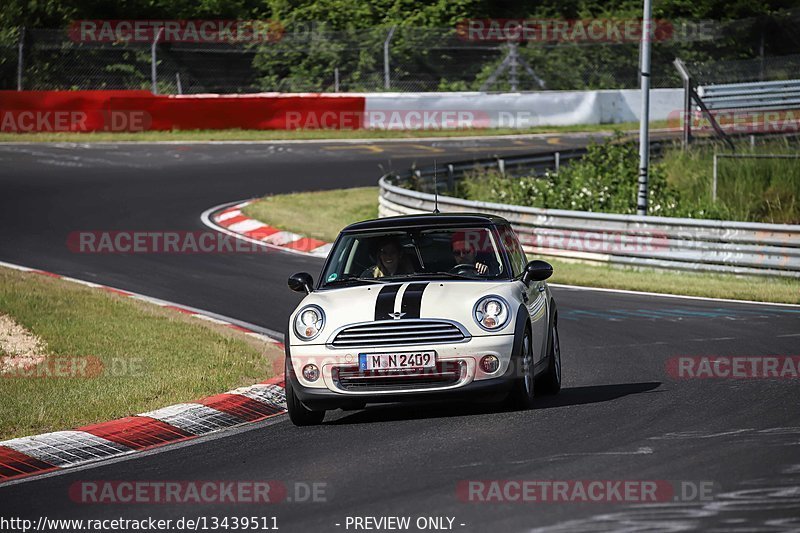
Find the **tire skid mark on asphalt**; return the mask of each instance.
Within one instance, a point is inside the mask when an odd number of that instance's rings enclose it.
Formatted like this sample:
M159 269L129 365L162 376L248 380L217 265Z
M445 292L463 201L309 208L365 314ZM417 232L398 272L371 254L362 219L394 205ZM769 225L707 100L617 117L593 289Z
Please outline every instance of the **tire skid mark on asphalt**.
M660 531L693 531L698 530L719 532L738 531L757 531L772 532L800 530L800 463L779 466L776 476L742 481L732 490L716 493L704 501L681 501L633 504L624 506L619 512L606 512L575 520L570 520L543 527L530 528L530 533L552 533L610 531L624 531L628 533ZM733 439L742 444L742 436L751 436L758 445L800 446L800 427L777 427L764 429L744 428L721 432L693 431L670 433L650 438L654 440ZM769 513L787 513L789 517L770 517ZM766 513L766 519L752 516L755 512ZM715 493L719 485L715 482Z

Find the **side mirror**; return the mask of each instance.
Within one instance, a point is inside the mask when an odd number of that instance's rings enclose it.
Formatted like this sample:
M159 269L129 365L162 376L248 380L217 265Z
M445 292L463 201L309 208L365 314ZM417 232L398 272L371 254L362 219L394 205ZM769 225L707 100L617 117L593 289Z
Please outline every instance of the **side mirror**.
M301 272L293 275L288 278L288 285L290 289L296 292L305 292L309 295L312 291L313 283L313 279L311 275L305 272Z
M522 280L526 284L532 281L542 281L548 279L553 273L553 266L546 262L539 260L535 260L530 262L526 265Z

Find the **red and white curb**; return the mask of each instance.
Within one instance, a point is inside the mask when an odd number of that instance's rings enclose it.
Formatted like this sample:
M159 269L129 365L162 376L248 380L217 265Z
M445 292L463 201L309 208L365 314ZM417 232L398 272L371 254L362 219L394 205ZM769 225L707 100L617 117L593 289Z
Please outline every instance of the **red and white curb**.
M261 421L285 413L286 407L283 374L264 382L240 388L192 402L183 403L107 422L90 425L67 431L61 431L0 441L0 483L16 479L128 454L197 437L243 424ZM144 301L235 329L267 342L282 346L275 332L236 321L215 314L119 289L14 264L0 262L1 267L53 277Z
M278 229L246 216L241 210L256 200L249 200L232 205L227 204L209 209L201 216L201 220L211 228L229 235L269 247L284 250L289 252L325 258L331 249L332 244L295 233Z

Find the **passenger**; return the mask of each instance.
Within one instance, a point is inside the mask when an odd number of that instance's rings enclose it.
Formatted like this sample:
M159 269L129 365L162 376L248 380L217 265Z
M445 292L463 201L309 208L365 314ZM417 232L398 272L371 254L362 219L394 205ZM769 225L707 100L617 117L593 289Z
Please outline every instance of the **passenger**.
M416 272L412 262L403 252L403 248L398 239L394 238L389 238L380 241L375 253L377 264L373 267L368 268L362 275L362 277L369 278L378 278L403 274L410 274Z

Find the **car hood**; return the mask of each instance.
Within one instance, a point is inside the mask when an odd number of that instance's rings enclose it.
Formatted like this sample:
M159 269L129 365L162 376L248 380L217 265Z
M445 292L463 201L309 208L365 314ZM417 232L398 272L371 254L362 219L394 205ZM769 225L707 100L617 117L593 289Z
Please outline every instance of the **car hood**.
M497 282L477 281L416 281L411 282L363 285L351 287L317 291L306 296L291 315L290 322L293 326L296 313L307 305L316 305L323 309L325 316L325 324L319 337L308 343L301 341L291 332L292 344L326 344L335 330L348 325L379 320L442 319L458 322L473 336L513 333L514 322L521 295L522 283L510 281ZM480 328L475 322L473 315L474 306L480 298L489 295L499 295L508 302L512 319L499 331L490 333Z

